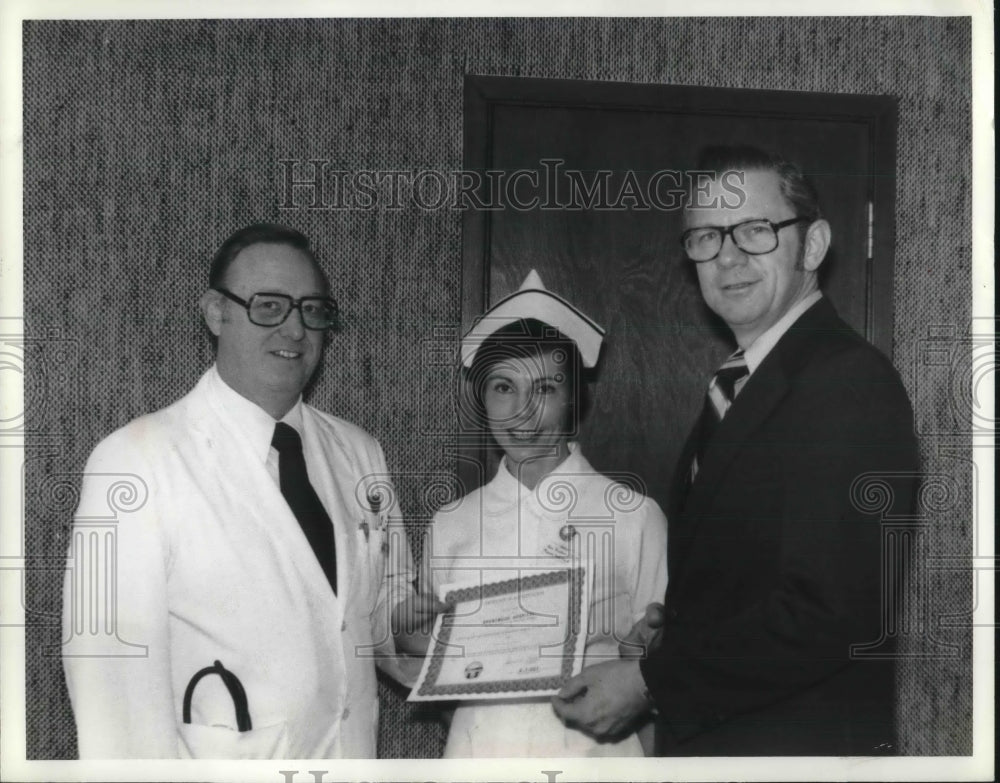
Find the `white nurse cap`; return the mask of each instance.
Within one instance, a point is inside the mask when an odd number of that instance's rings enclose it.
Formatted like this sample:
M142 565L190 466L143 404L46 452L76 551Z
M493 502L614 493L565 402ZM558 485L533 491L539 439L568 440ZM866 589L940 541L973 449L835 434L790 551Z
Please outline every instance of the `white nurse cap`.
M471 366L478 348L488 337L500 329L521 319L536 319L557 329L576 344L584 367L592 368L596 365L605 330L571 304L557 295L546 290L537 271L531 270L518 291L504 298L477 319L462 341L461 352L462 363L466 368Z

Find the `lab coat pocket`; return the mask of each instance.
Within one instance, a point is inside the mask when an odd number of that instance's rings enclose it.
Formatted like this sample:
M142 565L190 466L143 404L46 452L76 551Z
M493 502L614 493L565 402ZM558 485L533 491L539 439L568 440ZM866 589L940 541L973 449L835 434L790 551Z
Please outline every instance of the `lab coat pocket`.
M238 677L217 659L213 665L199 670L191 679L185 691L182 706L182 723L180 727L182 756L189 758L241 759L263 759L287 756L288 736L285 722L253 729L247 695ZM235 729L225 725L210 725L192 722L192 703L197 686L205 677L219 676L231 700L237 725Z
M210 726L186 723L180 725L181 745L181 754L183 758L200 759L262 759L283 758L288 756L288 738L287 726L285 722L243 732L222 726Z

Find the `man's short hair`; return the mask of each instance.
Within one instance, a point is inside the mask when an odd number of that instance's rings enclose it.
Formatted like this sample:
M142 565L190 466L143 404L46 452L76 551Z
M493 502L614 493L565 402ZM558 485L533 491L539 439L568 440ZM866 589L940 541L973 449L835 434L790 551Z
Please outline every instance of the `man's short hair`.
M797 216L806 217L810 222L799 225L799 230L803 236L811 223L822 217L817 193L812 183L806 176L799 165L752 146L731 145L733 146L711 146L701 149L696 166L699 171L712 171L721 176L723 172L751 170L773 172L779 176L781 193L789 203Z
M291 246L307 255L322 278L325 288L329 291L329 282L310 246L309 239L298 230L278 224L262 222L249 225L236 231L225 240L213 257L209 272L209 288L215 288L224 286L225 277L233 261L242 250L257 244L275 244Z

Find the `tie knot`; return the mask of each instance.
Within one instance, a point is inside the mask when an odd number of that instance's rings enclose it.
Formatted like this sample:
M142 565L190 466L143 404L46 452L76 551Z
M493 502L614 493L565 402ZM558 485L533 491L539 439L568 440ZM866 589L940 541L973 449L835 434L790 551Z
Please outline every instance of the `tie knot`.
M725 394L726 398L730 401L734 398L736 382L749 374L743 350L739 349L726 359L715 375L715 383Z
M280 454L289 453L302 452L302 445L299 433L291 426L283 422L279 422L275 425L275 429L271 444Z
M741 348L733 352L722 364L719 369L722 370L739 367L744 369L747 368L744 350Z

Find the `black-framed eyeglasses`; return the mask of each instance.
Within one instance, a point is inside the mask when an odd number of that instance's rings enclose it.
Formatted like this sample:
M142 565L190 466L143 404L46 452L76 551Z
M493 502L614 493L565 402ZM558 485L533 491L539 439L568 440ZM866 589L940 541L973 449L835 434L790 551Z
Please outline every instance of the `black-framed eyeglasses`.
M680 240L685 252L690 260L699 263L710 261L716 258L721 250L727 235L731 237L737 248L750 255L759 255L774 251L779 245L778 232L782 229L797 223L808 221L807 217L798 216L787 220L776 223L766 219L752 219L729 226L706 226L689 229L682 234Z
M335 299L321 296L308 296L297 299L282 293L261 292L253 294L247 301L220 286L213 289L246 309L250 322L256 325L267 327L278 326L286 321L293 309L299 309L304 327L311 330L326 330L336 327L338 319L338 309Z

